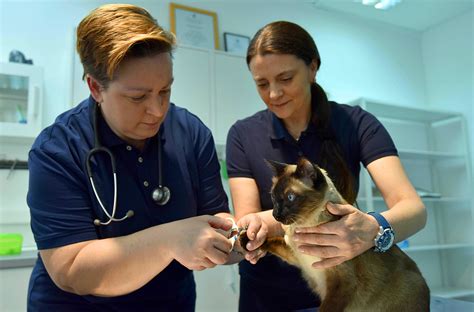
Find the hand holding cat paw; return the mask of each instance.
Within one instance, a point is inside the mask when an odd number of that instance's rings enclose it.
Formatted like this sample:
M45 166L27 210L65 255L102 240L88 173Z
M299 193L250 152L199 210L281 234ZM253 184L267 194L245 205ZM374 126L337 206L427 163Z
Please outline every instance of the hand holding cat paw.
M267 253L259 248L265 241L267 237L268 231L268 227L257 214L254 213L243 216L237 223L239 227L246 228L247 230L242 232L239 239L240 245L243 249L247 251L245 254L245 259L249 261L253 264L257 263L257 261Z
M210 216L205 215L176 221L166 224L170 228L167 232L169 235L170 248L173 258L187 268L191 270L201 270L214 267L218 264L223 264L227 262L232 244L223 233L230 230L232 223L228 220L215 216Z
M313 267L318 268L327 268L338 265L359 255L373 246L373 240L376 234L374 231L374 223L368 215L354 207L348 204L336 204L328 203L326 207L331 214L341 216L341 219L323 224L315 227L297 228L295 232L294 239L297 244L300 251L307 254L321 258L321 261L313 263Z

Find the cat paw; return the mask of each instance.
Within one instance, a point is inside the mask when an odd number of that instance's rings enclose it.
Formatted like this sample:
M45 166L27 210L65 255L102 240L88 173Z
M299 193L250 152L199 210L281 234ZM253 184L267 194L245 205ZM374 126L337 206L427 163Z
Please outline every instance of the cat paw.
M247 231L245 230L244 230L240 233L239 238L239 243L241 247L242 248L246 251L250 251L246 248L248 242L250 241L250 240L247 235Z

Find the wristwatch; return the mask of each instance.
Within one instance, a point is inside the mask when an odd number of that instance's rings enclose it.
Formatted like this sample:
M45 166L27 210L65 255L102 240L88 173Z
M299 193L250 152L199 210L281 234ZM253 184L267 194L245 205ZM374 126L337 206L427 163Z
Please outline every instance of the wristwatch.
M377 221L379 225L379 231L374 239L375 245L374 252L384 252L388 250L393 245L395 233L389 223L380 213L374 212L368 212L368 214L374 217Z

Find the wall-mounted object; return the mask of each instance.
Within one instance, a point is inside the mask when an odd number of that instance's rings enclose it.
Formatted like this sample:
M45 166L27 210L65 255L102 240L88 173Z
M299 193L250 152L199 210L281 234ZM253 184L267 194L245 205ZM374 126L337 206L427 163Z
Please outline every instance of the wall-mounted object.
M225 51L244 56L246 55L248 47L250 42L250 38L246 36L227 32L224 32L224 37Z
M38 66L12 62L4 63L0 63L0 138L8 137L13 138L33 138L37 136L42 127L43 75L43 69Z
M19 170L23 170L28 169L28 163L27 161L13 160L0 160L0 169Z
M33 64L33 60L31 59L26 59L25 55L20 51L18 50L12 50L9 55L9 62L21 63L26 64Z
M202 48L211 49L218 49L219 45L217 21L217 14L214 12L182 5L174 3L170 3L170 15L171 31L176 35L179 44L189 45Z
M8 169L9 171L6 178L8 180L12 177L14 170L28 170L28 165L27 161L21 161L17 159L13 160L0 160L0 169Z

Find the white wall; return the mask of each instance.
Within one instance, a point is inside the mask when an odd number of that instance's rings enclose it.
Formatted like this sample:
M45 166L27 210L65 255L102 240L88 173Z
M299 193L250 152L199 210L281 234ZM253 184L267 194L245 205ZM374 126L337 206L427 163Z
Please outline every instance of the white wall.
M432 28L423 33L422 40L422 45L423 59L425 70L425 76L427 91L427 101L431 107L447 110L453 110L461 112L466 116L470 137L469 141L471 149L471 170L474 177L474 168L472 167L474 163L474 109L473 111L474 102L474 11L471 11Z
M258 28L271 21L282 19L295 21L310 31L316 40L322 57L322 68L317 78L335 100L343 101L363 95L406 105L426 105L423 65L421 61L420 34L377 23L370 23L345 15L339 15L315 9L311 4L303 3L277 2L273 4L226 1L176 1L217 12L221 45L222 47L222 32L227 31L252 36ZM26 56L45 68L45 98L44 125L50 124L59 113L70 107L74 28L89 11L105 1L54 0L36 1L0 0L0 61L7 61L9 52L13 49L21 50ZM127 1L141 5L150 10L161 24L169 29L169 1Z

